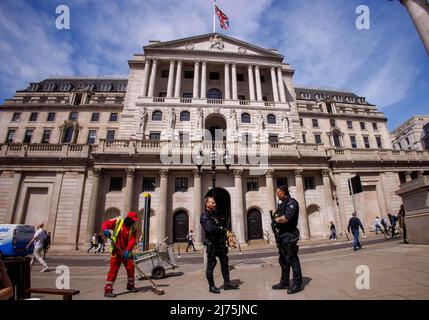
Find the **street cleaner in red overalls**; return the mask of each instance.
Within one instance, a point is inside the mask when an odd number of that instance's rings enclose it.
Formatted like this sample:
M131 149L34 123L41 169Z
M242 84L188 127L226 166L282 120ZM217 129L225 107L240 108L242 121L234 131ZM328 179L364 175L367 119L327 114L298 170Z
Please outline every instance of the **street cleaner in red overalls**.
M111 238L111 248L110 269L107 278L104 296L108 298L114 298L117 296L113 292L113 285L116 279L121 263L124 263L127 273L127 290L134 292L138 292L134 285L135 271L134 261L132 256L132 252L135 245L137 229L137 224L138 218L136 212L129 212L126 218L119 217L104 222L102 226L103 233L106 237ZM111 235L109 230L113 230L113 234Z

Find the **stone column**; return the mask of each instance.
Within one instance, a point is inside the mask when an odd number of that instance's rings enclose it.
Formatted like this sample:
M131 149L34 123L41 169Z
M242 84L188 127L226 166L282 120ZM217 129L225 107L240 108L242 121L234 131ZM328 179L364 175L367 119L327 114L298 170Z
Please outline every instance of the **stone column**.
M266 180L267 199L268 203L268 209L273 211L274 213L276 209L276 201L274 183L274 170L267 170L265 174Z
M296 200L298 201L299 205L299 220L301 221L300 226L301 224L301 238L304 239L309 239L310 237L308 218L306 210L306 205L304 187L302 175L303 174L303 170L295 170L294 175L295 173L296 193Z
M154 59L152 64L152 68L149 83L148 96L151 97L155 96L154 95L155 84L156 78L157 68L158 60L156 59Z
M147 96L148 86L149 75L151 66L151 60L149 59L147 59L145 63L145 67L143 77L142 92L142 96L146 97Z
M429 10L427 0L400 0L402 4L406 7L414 23L422 41L429 55Z
M229 100L231 99L230 84L229 65L229 62L226 62L225 65L224 75L225 77L225 100Z
M205 61L202 62L201 82L201 91L200 93L201 99L206 99L207 89L207 62Z
M335 211L333 201L333 195L331 186L331 182L329 174L330 170L322 170L322 174L324 190L325 210L326 212L324 216L332 221L337 225L335 217ZM327 220L322 218L323 228L323 234L327 236L327 230L329 223Z
M243 198L242 177L242 170L234 170L233 172L235 179L235 187L236 209L236 219L237 223L235 233L236 231L238 241L241 243L246 243L245 230L245 224L244 217L245 219L244 210Z
M193 90L193 98L199 98L199 77L200 79L199 72L199 61L195 61L194 68L194 73Z
M179 60L177 64L176 81L175 88L175 92L174 97L176 98L180 98L181 96L181 89L182 71L183 61L181 60Z
M412 171L406 171L405 174L405 181L408 182L412 181L411 172Z
M232 66L232 99L234 100L238 100L237 82L237 67L235 63L233 63Z
M345 202L344 192L349 192L348 189L345 191L347 189L343 189L341 182L341 175L338 173L334 173L334 181L336 188L336 194L338 198L339 221L340 225L340 229L339 231L343 233L348 231L347 230L347 226L348 224L346 215Z
M253 71L253 67L254 66L250 65L248 67L248 72L249 90L249 96L251 101L252 101L256 100L255 95L255 89L254 80Z
M261 84L260 73L259 67L257 64L255 67L256 89L257 93L257 101L263 101L262 92Z
M194 228L195 240L196 244L201 245L202 241L202 233L201 229L200 218L202 211L202 198L201 193L202 189L201 182L201 174L197 171L199 170L194 170L194 200L193 198L194 204Z
M279 97L278 86L275 69L274 67L271 67L271 76L273 92L274 101L277 102L279 102Z
M88 216L87 224L86 237L85 241L90 241L92 236L94 232L95 226L96 215L98 207L99 189L100 184L101 168L94 168L93 171L93 179L89 209Z
M168 80L167 93L167 97L170 98L173 96L174 76L175 66L175 62L173 59L170 63L170 66Z
M163 241L166 236L167 216L167 211L168 189L168 170L161 169L160 172L160 180L159 203L159 207L157 215L157 234L156 238L157 243L161 243L162 239Z
M11 191L9 199L9 204L7 209L6 216L4 222L6 224L10 224L19 223L19 221L15 221L15 213L17 206L23 178L23 173L19 171L15 171L13 176L13 180L9 190ZM3 172L4 175L7 172Z
M127 214L131 211L133 210L133 201L134 187L135 169L126 169L126 176L127 174L126 183L126 189L124 207L124 213Z
M286 102L286 96L284 83L283 78L281 66L277 68L278 88L279 86L280 100L282 102Z

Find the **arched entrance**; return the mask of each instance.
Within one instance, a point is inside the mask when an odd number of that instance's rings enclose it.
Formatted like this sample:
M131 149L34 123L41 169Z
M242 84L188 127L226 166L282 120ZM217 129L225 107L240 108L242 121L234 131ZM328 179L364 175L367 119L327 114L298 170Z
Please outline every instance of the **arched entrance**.
M176 242L186 242L186 237L188 233L189 229L189 220L187 212L183 210L181 210L176 212L174 216L173 229L173 241Z
M252 240L263 239L263 234L262 221L261 212L257 209L252 209L248 212L247 219L247 230L248 240Z
M218 141L222 141L226 140L226 136L227 124L225 119L222 114L216 113L214 113L207 116L205 123L205 129L209 131L211 135L211 137L205 137L205 139L210 140L210 139Z
M319 237L323 235L323 229L324 227L322 223L320 208L316 205L312 205L308 206L307 211L309 226L310 236L313 237Z
M216 215L218 218L220 223L229 230L231 230L231 199L229 194L225 189L221 188L216 188L215 196L216 204L217 204ZM211 189L206 195L206 197L213 196L213 192Z

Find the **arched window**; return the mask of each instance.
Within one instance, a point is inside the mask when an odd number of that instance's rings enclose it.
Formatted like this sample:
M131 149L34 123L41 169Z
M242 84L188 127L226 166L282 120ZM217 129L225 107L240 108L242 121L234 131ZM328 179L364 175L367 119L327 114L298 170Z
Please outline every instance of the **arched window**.
M182 111L180 114L180 121L190 121L190 112L186 111Z
M213 88L211 89L209 89L207 93L207 98L210 99L222 99L222 93L219 89Z
M241 116L241 122L244 123L251 123L251 117L249 113L243 113Z
M267 123L270 124L276 124L276 116L273 114L268 114L267 117Z
M162 121L162 112L158 110L157 110L153 112L152 115L152 121Z

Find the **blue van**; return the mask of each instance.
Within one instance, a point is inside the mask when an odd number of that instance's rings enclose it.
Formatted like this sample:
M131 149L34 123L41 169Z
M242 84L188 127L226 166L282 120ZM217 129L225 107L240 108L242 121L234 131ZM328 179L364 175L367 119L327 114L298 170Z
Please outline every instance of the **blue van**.
M32 254L34 250L34 246L32 245L27 249L26 247L33 237L35 233L35 228L32 226L16 224L0 224L0 255L4 257L11 257L26 256Z

